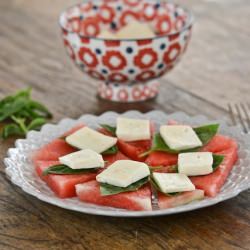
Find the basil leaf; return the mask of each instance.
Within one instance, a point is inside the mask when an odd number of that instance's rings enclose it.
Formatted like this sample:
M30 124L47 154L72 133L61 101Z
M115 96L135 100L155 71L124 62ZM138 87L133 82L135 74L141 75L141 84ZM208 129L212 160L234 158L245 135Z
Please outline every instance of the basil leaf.
M116 136L116 127L113 127L109 125L104 124L100 124L100 126L109 132L114 136Z
M115 144L114 146L103 152L102 154L106 155L110 155L115 154L118 152L118 148Z
M25 134L25 133L17 124L11 123L12 124L5 125L2 130L1 135L1 136L3 139L7 139L10 136L16 135L20 136L24 136Z
M33 120L32 120L28 126L27 129L30 130L35 130L41 128L41 126L45 124L46 122L47 121L43 118L37 118Z
M50 167L43 171L43 175L55 174L60 175L65 175L80 174L94 172L95 172L100 168L83 169L73 169L63 164L58 164L60 165L55 165Z
M105 196L112 195L124 192L136 191L137 190L149 181L149 177L146 177L124 188L122 187L115 186L108 184L104 183L100 183L100 192L102 196Z
M222 155L213 154L213 166L212 164L213 171L218 170L216 169L220 166L224 159L224 156Z
M209 124L211 125L207 125L199 127L193 128L193 129L196 133L200 140L202 141L203 145L207 144L217 133L219 128L219 124Z

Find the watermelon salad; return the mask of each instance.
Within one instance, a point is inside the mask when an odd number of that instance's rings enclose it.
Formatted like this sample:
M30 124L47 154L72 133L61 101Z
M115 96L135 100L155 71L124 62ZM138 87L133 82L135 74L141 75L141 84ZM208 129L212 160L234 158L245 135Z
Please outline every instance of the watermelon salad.
M55 139L35 152L32 157L37 174L60 199L78 197L81 201L98 205L133 210L152 210L152 202L158 202L158 209L166 209L182 205L209 197L215 197L220 191L238 158L237 142L232 138L218 134L219 124L210 124L197 127L192 127L188 125L181 125L174 121L170 121L160 126L159 131L156 131L153 121L118 117L115 126L101 123L99 129L95 130L83 124L78 125L65 133L59 138ZM152 201L152 193L157 194L156 200Z

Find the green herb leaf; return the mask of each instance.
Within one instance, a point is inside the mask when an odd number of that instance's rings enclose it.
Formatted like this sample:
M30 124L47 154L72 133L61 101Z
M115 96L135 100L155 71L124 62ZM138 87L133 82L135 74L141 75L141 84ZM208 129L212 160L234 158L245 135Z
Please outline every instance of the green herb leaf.
M107 184L105 183L100 183L100 192L102 196L105 196L112 195L124 192L136 191L137 190L149 181L149 179L150 178L146 177L124 188Z
M20 129L23 129L21 130L25 133L23 134L26 134L28 130L27 129L26 125L25 124L26 119L24 118L20 118L13 115L12 114L11 119L19 125Z
M116 127L113 127L109 125L104 124L100 124L100 126L109 132L114 136L116 136Z
M52 118L52 114L50 112L44 105L39 102L32 100L30 100L28 104L29 109L36 110L40 112L40 116L41 116L45 115L43 116L47 118Z
M2 132L2 136L5 138L12 135L26 135L27 132L32 129L38 129L47 121L43 118L51 118L52 116L46 107L42 104L38 102L31 99L31 87L26 89L22 90L13 95L8 96L4 98L0 101L0 122L5 121L9 123L10 119L17 125L13 127L13 123L10 123L10 126L3 128Z
M199 127L193 128L193 129L196 133L200 140L202 141L203 145L207 144L217 133L219 128L219 124L209 124L211 125L207 125Z
M66 175L79 174L92 172L96 172L99 168L83 169L72 169L69 167L63 164L58 164L60 165L55 165L50 167L43 171L43 175L55 174L60 175Z
M118 148L115 144L114 146L110 148L102 153L104 155L109 155L116 154L118 152Z
M224 159L224 156L222 155L213 154L213 163L212 168L213 166L213 171L218 170L216 169L220 166Z
M3 105L2 106L0 110L0 122L3 121L8 118L12 115L21 110L27 105L28 101L28 99L23 97L19 97L11 102L8 102Z
M45 124L46 122L47 121L43 118L35 118L35 119L31 121L27 128L29 130L35 130L41 128L41 126Z
M16 124L12 123L4 126L2 131L1 136L3 139L7 139L10 136L18 135L19 136L23 136L25 135L24 131Z

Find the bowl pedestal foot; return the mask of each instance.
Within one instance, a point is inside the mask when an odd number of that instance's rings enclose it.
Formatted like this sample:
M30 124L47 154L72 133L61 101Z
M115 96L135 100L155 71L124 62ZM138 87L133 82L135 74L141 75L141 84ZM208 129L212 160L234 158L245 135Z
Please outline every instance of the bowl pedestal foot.
M115 102L120 102L127 103L144 101L156 97L159 91L159 81L157 78L156 80L152 80L144 83L138 83L138 82L131 84L127 84L108 82L100 82L98 88L98 94L102 99L109 100Z

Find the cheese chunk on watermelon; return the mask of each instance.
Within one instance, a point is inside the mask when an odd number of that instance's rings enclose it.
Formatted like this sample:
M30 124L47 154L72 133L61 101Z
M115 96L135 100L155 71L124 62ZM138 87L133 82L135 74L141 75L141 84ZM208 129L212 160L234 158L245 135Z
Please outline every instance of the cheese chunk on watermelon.
M61 163L58 161L37 161L36 164L36 171L40 178L44 180L51 189L58 197L63 198L68 198L76 196L75 185L81 183L88 182L86 181L94 180L96 177L96 173L88 173L73 175L61 175L51 174L44 176L42 174L44 170L51 166L56 165Z
M204 197L204 192L203 190L195 189L197 190L186 192L184 192L178 195L172 196L168 196L161 193L158 193L158 204L160 209L165 209L180 206L191 202L197 200L203 199Z
M191 180L195 187L199 189L203 189L204 190L206 195L212 197L216 196L220 191L222 186L223 186L229 174L232 169L238 158L237 147L237 143L232 140L231 140L230 144L230 148L224 150L216 153L224 156L225 157L221 165L212 173L208 175L204 176L200 176L190 177Z
M140 155L151 148L152 140L142 140L131 142L125 142L124 140L118 139L117 145L120 151L129 158L133 160L138 161L144 162L146 158L147 157L140 157ZM98 130L98 131L106 135L112 135L108 131L102 128ZM151 121L150 124L150 126L151 138L153 134L155 129L154 130L154 125Z
M100 191L100 187L98 182L94 180L95 181L90 181L85 183L76 185L76 192L79 199L83 201L88 203L92 203L98 205L113 207L125 209L130 210L152 210L151 203L151 192L149 187L145 186L136 191L130 192L121 193L114 195L105 196L101 196Z

